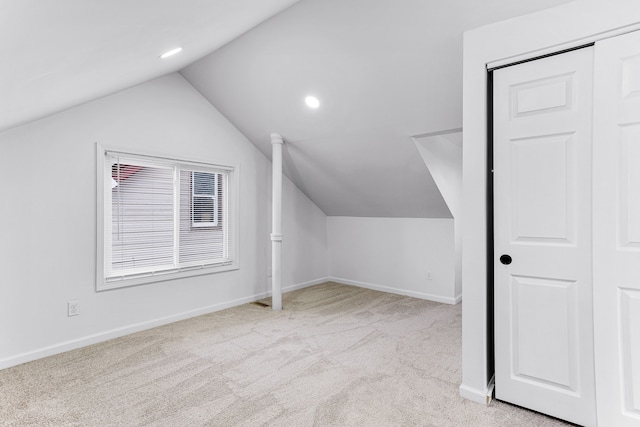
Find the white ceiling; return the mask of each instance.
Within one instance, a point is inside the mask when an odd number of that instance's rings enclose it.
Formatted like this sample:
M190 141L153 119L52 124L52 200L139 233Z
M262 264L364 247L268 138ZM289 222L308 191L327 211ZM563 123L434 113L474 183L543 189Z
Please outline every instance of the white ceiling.
M278 131L285 139L285 172L327 215L407 217L450 217L450 213L410 137L414 135L459 128L462 122L462 32L477 26L558 5L568 0L281 0L0 0L0 131L178 70L263 152L270 157L269 133ZM312 92L323 102L317 111L303 106L303 97ZM178 44L185 49L180 55L161 61L157 56Z
M568 0L303 0L272 18L203 59L180 72L261 150L270 157L270 132L280 133L285 139L285 173L328 215L399 217L451 217L445 203L410 136L454 129L462 127L462 32L468 29L561 4ZM315 94L323 104L316 111L304 106L303 100L306 94Z
M222 45L299 0L0 0L0 118L0 130L15 126L180 69ZM178 45L184 49L181 54L166 60L159 60L158 55Z

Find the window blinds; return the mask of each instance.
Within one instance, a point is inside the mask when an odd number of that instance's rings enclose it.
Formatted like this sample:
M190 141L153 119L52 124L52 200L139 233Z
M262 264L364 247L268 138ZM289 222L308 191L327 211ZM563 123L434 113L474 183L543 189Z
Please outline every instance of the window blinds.
M228 264L233 261L232 235L233 231L230 192L234 168L229 168L112 152L106 151L104 178L105 217L104 256L105 281L109 281Z

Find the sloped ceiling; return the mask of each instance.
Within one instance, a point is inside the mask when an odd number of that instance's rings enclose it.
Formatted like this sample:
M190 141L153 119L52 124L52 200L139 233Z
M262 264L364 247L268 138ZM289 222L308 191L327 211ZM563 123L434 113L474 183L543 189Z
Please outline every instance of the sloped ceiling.
M0 2L0 131L65 109L178 70L269 158L271 132L279 132L285 139L285 172L327 215L399 217L450 217L449 211L410 136L461 127L462 32L467 29L561 4L569 0L134 0L9 0ZM315 94L323 104L316 110L307 109L302 102L306 94ZM157 56L178 44L184 48L183 53L163 61Z
M303 0L180 72L262 151L270 157L270 132L280 133L285 139L284 172L328 215L399 217L450 217L450 213L410 136L459 128L462 122L462 32L468 29L561 4L568 0L401 0ZM308 109L302 101L308 93L320 98L321 106L316 110Z
M1 0L0 5L0 125L0 130L15 126L178 70L225 44L298 0L23 0ZM159 60L159 55L177 46L182 46L184 50L181 54L166 60Z

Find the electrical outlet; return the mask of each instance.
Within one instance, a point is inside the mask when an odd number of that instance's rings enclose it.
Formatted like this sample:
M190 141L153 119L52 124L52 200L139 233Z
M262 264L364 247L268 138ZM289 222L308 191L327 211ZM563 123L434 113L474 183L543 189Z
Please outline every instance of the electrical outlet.
M80 314L79 307L79 301L69 301L68 304L68 317L78 316Z
M432 280L432 274L429 270L426 275L427 280Z

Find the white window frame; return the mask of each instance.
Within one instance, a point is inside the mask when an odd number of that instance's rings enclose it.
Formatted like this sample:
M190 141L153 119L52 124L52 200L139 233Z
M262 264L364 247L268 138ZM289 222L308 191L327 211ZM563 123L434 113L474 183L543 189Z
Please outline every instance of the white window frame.
M190 202L191 206L191 226L195 228L206 227L217 227L219 222L218 219L218 173L214 174L214 195L196 193L196 173L203 173L198 171L191 171L191 198ZM206 198L212 200L213 210L213 216L212 221L204 222L196 222L194 213L195 215L196 208L195 204L196 198Z
M101 291L202 275L235 270L239 270L239 232L238 225L239 166L231 166L221 165L160 154L101 145L96 143L96 285L96 290ZM142 158L168 163L177 163L188 166L192 170L206 171L210 168L226 170L233 177L226 189L226 202L229 212L228 222L232 228L228 236L228 243L225 250L230 246L234 249L223 264L203 265L199 263L184 264L178 267L174 266L158 271L150 272L142 270L137 274L129 274L125 276L112 277L106 278L106 263L110 261L110 239L106 236L111 233L111 206L107 209L105 198L111 194L112 178L105 173L107 153L118 153L126 156ZM179 180L175 178L174 198L179 199ZM179 201L175 199L174 206L177 218L179 207ZM179 226L175 226L175 232L177 238ZM179 243L179 239L175 238L176 248Z

